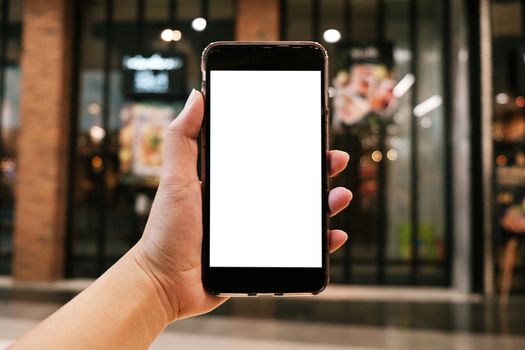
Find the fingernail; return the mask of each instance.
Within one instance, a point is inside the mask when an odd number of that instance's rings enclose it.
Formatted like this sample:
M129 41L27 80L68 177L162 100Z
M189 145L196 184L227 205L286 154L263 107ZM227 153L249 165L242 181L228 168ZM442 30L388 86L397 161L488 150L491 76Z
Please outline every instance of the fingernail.
M193 89L192 90L185 104L185 108L184 106L185 109L187 105L188 106L192 104L198 95L198 94L197 90Z

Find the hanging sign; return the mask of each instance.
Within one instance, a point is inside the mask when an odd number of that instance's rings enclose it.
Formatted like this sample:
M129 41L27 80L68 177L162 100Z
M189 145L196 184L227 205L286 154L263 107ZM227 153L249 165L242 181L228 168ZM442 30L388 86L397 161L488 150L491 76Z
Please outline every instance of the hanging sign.
M184 97L186 92L185 61L184 56L179 54L167 57L157 53L150 56L140 55L141 54L124 56L122 60L122 68L124 72L124 95L129 98L136 99L145 98L162 99L179 98Z

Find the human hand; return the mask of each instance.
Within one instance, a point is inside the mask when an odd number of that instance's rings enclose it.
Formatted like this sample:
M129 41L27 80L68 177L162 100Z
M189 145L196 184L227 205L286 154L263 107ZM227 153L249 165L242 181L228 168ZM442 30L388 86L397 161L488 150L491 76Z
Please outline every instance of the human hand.
M189 97L183 110L170 125L165 142L164 167L159 186L143 236L131 252L136 262L148 275L155 285L170 321L205 313L214 309L228 299L209 294L203 287L201 277L202 215L201 187L197 171L198 146L196 140L202 124L204 111L204 101L200 92L193 90ZM340 187L331 190L329 196L330 217L335 215L348 206L352 196L350 190ZM329 155L330 176L334 176L345 169L349 158L347 153L339 151L331 151ZM329 235L329 246L331 253L343 245L348 235L342 230L330 230Z

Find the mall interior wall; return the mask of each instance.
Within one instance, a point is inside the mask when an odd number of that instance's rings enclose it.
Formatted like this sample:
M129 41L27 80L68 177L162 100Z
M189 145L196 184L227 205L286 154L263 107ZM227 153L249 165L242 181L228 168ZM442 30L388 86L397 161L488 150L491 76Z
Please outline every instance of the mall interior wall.
M77 115L71 103L75 99L71 94L78 91L72 78L73 44L79 37L72 37L70 33L75 33L73 21L74 6L80 1L66 0L24 0L23 5L22 70L21 118L16 196L13 278L22 281L51 281L64 278L66 236L68 176L70 167L68 154L73 149L70 122ZM465 0L451 0L450 45L449 63L451 70L445 72L450 75L452 103L450 108L452 135L449 140L452 156L453 201L452 249L452 288L467 292L472 290L472 269L480 269L472 260L472 235L469 191L474 188L470 185L469 162L472 158L470 147L470 114L468 100L470 82L468 72L470 43L467 38ZM235 39L240 40L277 40L282 37L281 1L236 0L235 5Z

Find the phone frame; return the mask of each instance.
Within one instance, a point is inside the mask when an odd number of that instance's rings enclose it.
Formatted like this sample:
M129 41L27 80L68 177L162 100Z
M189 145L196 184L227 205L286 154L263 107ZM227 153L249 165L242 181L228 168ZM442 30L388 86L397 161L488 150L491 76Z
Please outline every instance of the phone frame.
M203 51L201 60L202 82L201 91L205 99L205 114L201 132L201 168L203 216L202 277L204 288L212 294L221 296L292 295L318 294L327 286L329 277L328 224L329 218L328 195L329 187L328 164L328 100L328 55L323 46L316 42L302 41L236 42L221 41L209 44ZM210 119L210 73L212 69L245 70L321 70L321 103L320 120L321 124L322 170L322 230L322 268L313 268L209 267L210 248L209 211L210 181L209 177L210 167L209 157Z

